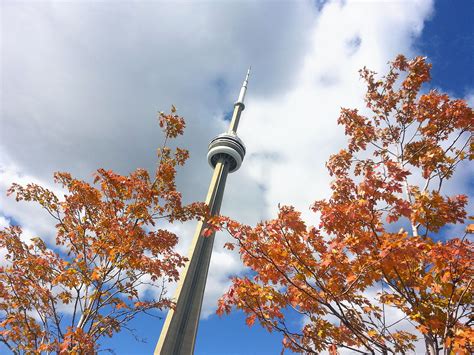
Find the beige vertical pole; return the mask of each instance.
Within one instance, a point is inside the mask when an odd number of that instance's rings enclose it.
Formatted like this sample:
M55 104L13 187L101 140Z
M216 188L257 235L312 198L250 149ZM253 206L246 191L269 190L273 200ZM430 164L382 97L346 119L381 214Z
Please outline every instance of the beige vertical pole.
M202 234L206 224L199 221L188 254L188 261L180 275L180 279L174 297L177 306L168 312L154 353L165 355L188 355L193 354L204 292L215 235L204 237ZM232 166L232 156L225 153L225 149L230 149L226 146L223 153L219 153L205 202L209 207L212 215L219 215L227 176ZM248 81L249 71L240 92L239 98L235 105L229 131L230 137L223 145L227 144L230 138L231 143L236 139L236 133L241 113L245 107L243 103Z

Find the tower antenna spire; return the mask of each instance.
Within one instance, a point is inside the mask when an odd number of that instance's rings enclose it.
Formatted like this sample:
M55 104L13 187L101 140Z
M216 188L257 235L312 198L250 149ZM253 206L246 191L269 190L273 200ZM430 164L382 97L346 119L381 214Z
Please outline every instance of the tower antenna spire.
M155 355L193 355L195 342L206 281L211 257L215 234L204 237L203 232L206 227L205 221L199 221L190 248L188 261L180 275L180 279L175 293L176 307L169 310L155 349ZM211 215L219 215L228 174L234 172L240 168L246 152L245 146L236 133L241 114L245 107L244 102L250 71L249 67L247 74L240 91L238 99L235 103L229 130L211 140L207 156L209 164L214 171L205 202L209 208Z
M249 66L246 76L241 88L238 99L235 104L239 104L243 105L242 111L245 107L244 102L245 96L247 89L248 81L251 69L251 66Z
M239 93L238 99L234 104L234 109L231 121L228 132L230 134L236 134L238 126L240 119L241 113L245 108L245 106L244 101L246 92L251 69L251 65L248 69L246 76Z

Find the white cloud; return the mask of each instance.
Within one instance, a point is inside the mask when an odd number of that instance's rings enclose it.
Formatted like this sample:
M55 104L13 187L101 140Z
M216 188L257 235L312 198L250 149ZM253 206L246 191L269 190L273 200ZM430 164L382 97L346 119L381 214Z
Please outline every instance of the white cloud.
M0 228L6 228L10 226L10 221L6 218L4 216L0 216Z
M469 91L466 95L466 97L464 99L470 107L474 106L474 91Z
M336 121L341 106L364 108L363 98L364 88L357 71L364 66L383 72L387 62L395 57L397 53L413 54L410 46L412 38L421 32L423 21L430 12L430 3L426 1L413 2L350 2L344 3L332 2L324 6L311 33L311 45L303 65L293 69L297 84L276 100L249 96L248 111L242 124L241 135L252 153L250 166L257 180L266 186L266 201L273 210L278 203L290 203L307 212L305 216L309 221L313 217L307 209L316 198L327 196L329 179L324 164L330 154L342 147L346 139L341 128L337 126ZM280 159L269 159L263 153L271 153Z
M3 196L9 182L50 181L53 170L65 170L87 179L97 167L110 168L125 173L142 166L152 171L155 163L155 150L161 143L161 136L153 115L175 103L188 122L187 134L178 143L190 148L190 163L179 172L178 183L186 201L204 199L211 173L205 158L208 140L225 129L224 114L231 109L247 67L251 63L253 70L239 132L247 147L247 156L240 170L228 178L222 213L250 224L274 215L278 203L295 205L311 225L316 217L308 210L314 200L327 196L329 179L324 164L329 155L343 146L346 139L336 121L341 106L362 108L364 87L357 70L365 66L383 73L387 62L400 52L409 56L416 54L411 46L432 10L431 0L382 2L330 1L316 8L312 2L199 2L192 3L150 2L110 3L104 2L2 3L2 70L1 113L1 214L11 217L40 234L52 234L51 225L47 216ZM237 254L224 251L221 246L229 238L222 233L217 236L207 285L203 316L211 314L218 297L228 284L228 276L243 271ZM194 223L174 226L181 240L178 250L185 252L194 232Z
M22 228L24 241L34 236L40 235L46 242L53 243L55 236L55 224L46 211L41 209L40 206L33 202L27 202L23 201L19 202L15 202L15 195L7 196L6 192L14 182L24 186L29 183L35 183L47 188L56 193L57 195L62 196L62 190L47 181L36 177L37 176L22 173L21 169L0 148L0 177L0 220L4 220L10 224L19 224ZM0 224L3 228L3 223Z
M268 4L256 2L232 3L186 3L177 5L163 2L149 3L26 3L2 2L2 82L9 90L2 90L1 125L2 213L42 234L53 235L51 220L31 204L17 203L11 198L5 198L5 189L14 181L25 183L30 181L49 182L53 171L65 170L88 180L96 167L112 168L124 174L140 166L152 170L156 160L154 154L162 139L154 117L157 110L166 110L173 102L187 119L187 134L179 143L190 148L192 156L187 166L181 170L178 181L186 201L203 200L211 172L205 160L207 142L227 126L222 120L224 112L231 109L247 66L251 64L259 69L252 84L253 95L275 96L285 91L286 83L292 81L292 69L302 64L315 12L310 3L274 3L269 13ZM223 209L226 213L251 223L266 216L263 191L254 183L249 173L242 171L230 177ZM179 250L186 251L195 226L179 228L181 239ZM220 293L228 275L219 274L217 284ZM222 252L223 237L217 237L216 248ZM238 258L233 256L234 265L238 265ZM232 199L241 206L231 204ZM252 207L241 208L244 203Z

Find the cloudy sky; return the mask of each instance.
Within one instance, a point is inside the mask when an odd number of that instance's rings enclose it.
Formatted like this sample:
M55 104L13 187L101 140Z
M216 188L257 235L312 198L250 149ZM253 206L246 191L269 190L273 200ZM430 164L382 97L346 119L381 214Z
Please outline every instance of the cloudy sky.
M89 180L95 168L102 167L126 174L138 167L154 170L156 148L163 142L156 119L156 111L167 111L173 103L187 122L186 134L178 143L191 151L189 163L179 172L178 183L186 201L203 200L211 173L206 161L207 144L212 137L223 131L248 66L253 66L239 134L247 146L247 154L242 168L228 178L222 213L249 224L274 216L278 203L297 205L310 225L317 221L307 208L314 200L327 196L329 178L323 165L330 154L340 149L345 141L342 129L335 124L340 107L362 107L363 86L357 71L364 66L384 73L388 62L400 52L408 56L427 55L434 66L432 86L474 103L472 16L474 1L451 2L422 0L398 1L125 1L4 1L0 4L1 18L0 225L19 223L30 233L52 239L54 231L51 222L41 210L5 197L5 191L12 182L39 182L50 187L54 171L68 171L77 177ZM195 354L221 354L224 345L228 354L271 354L280 352L279 337L255 328L249 331L238 314L221 319L214 315L216 300L227 288L229 276L244 272L237 256L222 250L226 235L217 236ZM119 354L148 353L154 348L161 326L159 320L142 317L133 324L147 343L138 343L126 332L106 343ZM185 252L195 224L173 226L181 238L180 250ZM458 189L472 193L472 167L455 183Z

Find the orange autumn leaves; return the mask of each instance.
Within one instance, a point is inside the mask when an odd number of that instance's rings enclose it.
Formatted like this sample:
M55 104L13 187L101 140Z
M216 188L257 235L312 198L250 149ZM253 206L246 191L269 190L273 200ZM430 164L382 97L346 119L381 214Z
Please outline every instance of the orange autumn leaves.
M365 68L360 72L367 85L366 100L367 110L342 109L338 122L343 125L349 140L347 147L329 158L327 167L333 179L331 184L332 194L329 199L315 202L312 208L320 217L320 226L307 227L294 207L281 207L276 219L263 222L252 228L224 218L216 225L227 229L236 240L227 247L238 249L245 265L253 271L254 277L235 277L230 289L219 301L218 314L230 312L234 306L247 314L247 324L259 323L270 331L279 331L284 335L283 346L297 352L335 352L344 348L355 352L386 353L399 353L413 350L415 341L422 340L429 354L468 353L473 350L472 307L474 264L473 244L468 237L473 231L472 224L452 235L437 236L443 226L467 222L466 195L446 196L442 188L463 160L472 160L474 148L472 138L474 119L473 110L462 100L456 100L436 91L421 92L422 85L430 80L430 65L421 57L410 60L398 55L384 78L377 79L375 73ZM287 317L293 311L305 320L303 324Z
M455 100L436 91L421 93L422 85L430 80L430 66L424 58L408 59L398 56L383 79L377 79L375 73L364 68L360 74L367 84L366 110L342 109L338 122L343 125L349 140L347 147L329 158L327 167L333 179L331 198L314 202L312 207L320 219L319 227L308 227L293 207L281 207L276 219L262 222L253 228L225 218L211 217L208 232L223 227L236 239L226 247L239 249L244 264L255 272L253 277L234 278L232 287L219 301L219 313L231 312L233 306L246 312L248 326L257 322L270 331L279 331L284 335L283 346L298 352L320 352L325 350L333 354L344 348L357 352L402 353L413 349L415 340L423 339L428 353L467 353L473 350L472 338L473 246L468 234L474 232L473 224L442 242L437 235L445 225L466 223L467 196L446 196L443 190L445 181L451 178L462 161L472 159L474 148L472 137L473 112L463 100ZM185 163L189 152L179 148L172 150L166 142L184 133L184 121L172 106L171 115L160 113L159 123L165 134L165 143L158 151L158 166L153 176L143 169L126 176L99 168L93 185L64 173L55 173L55 179L67 192L63 199L39 185L13 185L9 192L19 200L37 202L56 220L56 250L37 237L25 243L20 226L13 226L0 231L0 247L6 251L6 263L0 267L0 340L14 352L88 353L99 350L99 338L119 332L137 313L172 306L171 300L164 294L163 281L176 280L185 259L174 251L178 237L160 223L208 217L202 204L183 205L175 185L176 167ZM156 297L144 299L138 290L145 285L157 287ZM296 322L287 316L293 310L305 321ZM394 319L387 313L395 308L400 316ZM412 323L412 330L400 325ZM69 307L68 316L64 316L64 307Z
M6 262L0 267L0 339L11 351L30 353L49 351L64 353L89 353L99 350L99 339L104 336L110 336L124 328L137 313L170 307L173 303L165 294L164 282L178 280L178 270L186 260L174 250L179 237L162 226L166 223L204 217L206 209L203 204L183 205L175 184L176 166L183 165L189 153L182 149L171 150L166 144L158 152L159 161L154 175L150 176L146 170L139 169L127 176L103 169L97 171L93 184L73 178L69 173L55 173L55 182L61 185L66 194L62 197L36 184L24 186L13 184L9 191L16 199L37 202L56 222L56 246L48 245L38 236L27 242L22 237L21 227L13 226L0 231L0 247L6 251ZM159 113L159 119L166 141L184 133L184 122L173 106L171 114ZM138 291L145 286L156 288L154 294L145 296Z

